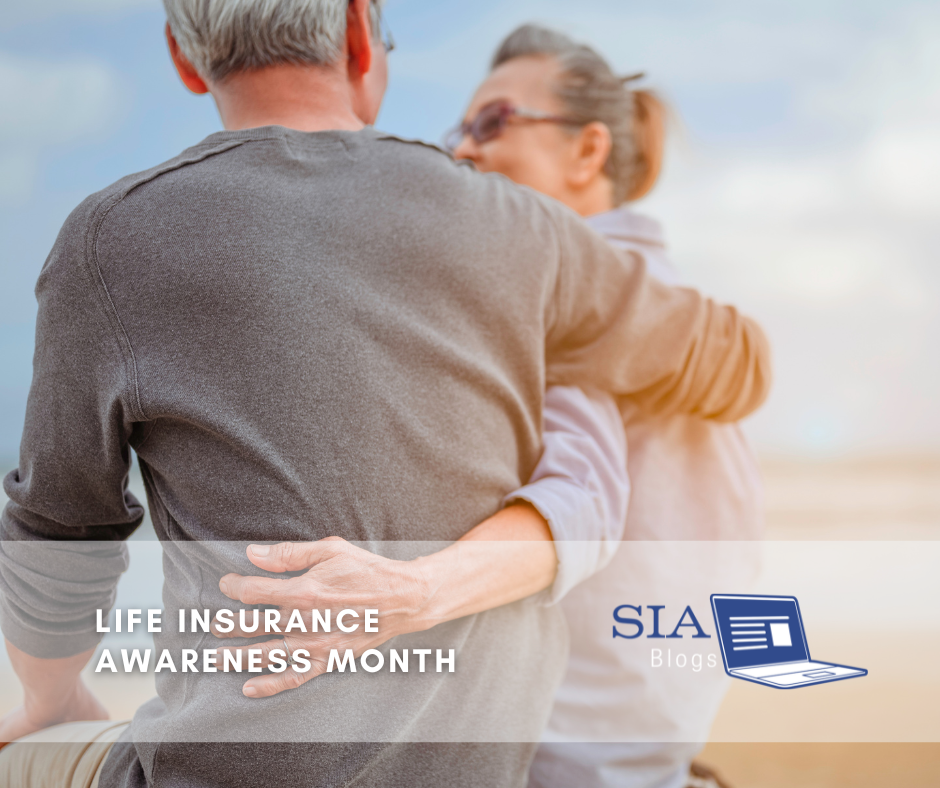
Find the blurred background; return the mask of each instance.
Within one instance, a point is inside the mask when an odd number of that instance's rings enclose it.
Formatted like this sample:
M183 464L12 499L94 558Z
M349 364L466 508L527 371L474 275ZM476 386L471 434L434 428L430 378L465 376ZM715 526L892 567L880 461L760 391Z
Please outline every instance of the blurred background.
M772 334L778 375L772 400L749 427L763 453L775 456L825 458L940 453L940 362L940 265L940 3L911 0L794 0L786 4L738 1L641 3L619 0L476 2L389 0L386 15L399 47L392 55L390 88L378 125L395 133L436 141L458 120L498 41L519 22L534 20L558 26L597 45L623 72L647 71L647 84L663 92L678 116L663 180L640 208L663 220L675 260L694 284L757 315ZM0 21L0 314L3 326L0 401L0 457L15 457L29 382L35 306L31 288L64 217L84 196L133 171L149 168L220 128L211 98L190 96L180 85L165 52L159 0L34 0L29 3L6 3Z
M664 176L653 194L636 206L664 223L673 258L689 281L720 300L734 302L765 324L775 349L776 383L770 403L746 425L762 457L767 483L770 540L938 540L940 532L940 265L940 3L911 0L792 0L786 3L596 0L532 2L389 0L385 13L398 45L391 57L391 83L378 126L401 135L437 141L462 113L496 45L515 25L529 20L555 25L596 45L623 73L643 70L676 113ZM157 0L6 0L0 25L0 471L14 468L31 372L35 308L32 287L63 219L81 199L129 172L147 169L221 128L211 98L191 96L179 83L164 49L162 8ZM798 785L850 785L937 785L940 766L936 748L801 751L796 753L723 744L710 751L730 772L754 786ZM716 726L722 740L733 741L750 708L746 688L734 688ZM921 644L934 662L940 640L932 630ZM0 704L14 703L17 689L8 683ZM940 699L937 677L922 688ZM935 727L924 730L927 742L939 738ZM852 655L833 649L833 658L851 661ZM868 709L875 714L881 701L872 696Z

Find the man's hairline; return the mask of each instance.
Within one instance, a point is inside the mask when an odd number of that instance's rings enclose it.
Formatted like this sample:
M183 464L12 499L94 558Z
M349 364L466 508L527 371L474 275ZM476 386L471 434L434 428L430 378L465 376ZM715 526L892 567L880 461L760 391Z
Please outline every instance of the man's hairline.
M218 79L206 74L201 73L197 68L191 55L185 51L178 32L174 28L173 24L168 14L165 23L176 41L180 51L197 74L207 85L222 85L233 76L276 66L294 66L306 68L314 68L329 71L342 65L344 53L343 52L333 61L326 63L312 63L301 61L284 60L256 68L246 68L235 70ZM370 29L370 38L372 42L381 44L381 21L385 0L366 0L371 8L376 8L375 20L377 24L373 25L373 13L368 14ZM344 49L348 42L348 23L344 31Z

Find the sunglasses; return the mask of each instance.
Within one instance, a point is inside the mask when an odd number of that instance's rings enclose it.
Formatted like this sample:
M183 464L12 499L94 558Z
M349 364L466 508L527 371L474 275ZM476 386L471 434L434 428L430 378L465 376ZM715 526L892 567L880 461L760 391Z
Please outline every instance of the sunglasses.
M503 133L513 117L532 122L547 122L581 126L581 122L568 117L560 116L538 110L518 107L507 101L495 101L483 107L473 119L462 123L447 133L444 139L444 148L453 153L468 134L479 144L495 139Z
M396 44L384 16L379 8L379 23L381 34L381 40L386 53L392 52L395 48Z
M386 53L389 53L395 49L395 42L379 3L375 3L375 8L378 20L379 36Z

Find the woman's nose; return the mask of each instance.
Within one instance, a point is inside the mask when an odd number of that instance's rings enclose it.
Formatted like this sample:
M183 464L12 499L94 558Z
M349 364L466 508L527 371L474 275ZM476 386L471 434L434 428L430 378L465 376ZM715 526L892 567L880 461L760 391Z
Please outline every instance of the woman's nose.
M479 153L479 148L476 144L471 135L465 134L453 152L454 159L468 159L476 163Z

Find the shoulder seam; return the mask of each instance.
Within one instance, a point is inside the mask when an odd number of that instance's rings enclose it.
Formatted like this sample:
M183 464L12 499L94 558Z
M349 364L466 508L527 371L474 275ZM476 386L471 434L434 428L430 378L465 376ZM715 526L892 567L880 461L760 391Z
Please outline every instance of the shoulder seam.
M443 148L436 144L428 141L415 138L406 138L385 132L380 132L377 137L378 141L390 140L400 142L405 144L421 146L432 150L443 155L455 163L460 164L461 162L453 158L451 154Z
M143 173L120 190L110 195L95 208L86 231L84 257L93 279L97 284L104 312L115 333L124 358L125 374L132 383L133 395L134 420L146 421L147 417L143 408L139 382L137 360L128 334L119 315L103 274L98 256L98 238L101 227L111 210L121 202L134 190L166 173L200 161L244 144L247 140L231 140L207 149L192 153L185 157L180 157Z

